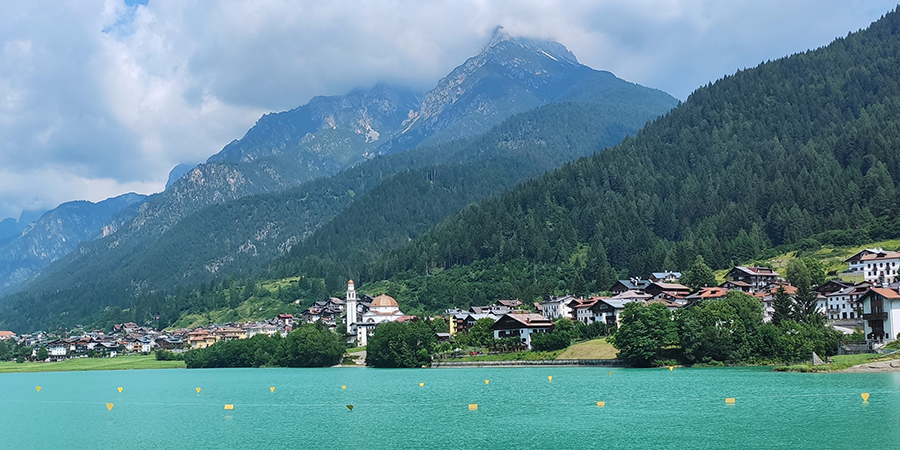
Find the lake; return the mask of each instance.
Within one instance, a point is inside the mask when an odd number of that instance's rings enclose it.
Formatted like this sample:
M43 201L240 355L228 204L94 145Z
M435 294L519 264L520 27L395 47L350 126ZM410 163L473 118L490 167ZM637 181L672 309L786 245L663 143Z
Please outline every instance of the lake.
M565 448L666 449L733 448L900 449L900 373L864 374L804 374L771 372L768 368L615 369L586 367L532 367L393 370L362 368L292 369L194 369L0 374L0 448L20 449L283 448L422 448L467 449ZM865 403L861 393L871 394Z

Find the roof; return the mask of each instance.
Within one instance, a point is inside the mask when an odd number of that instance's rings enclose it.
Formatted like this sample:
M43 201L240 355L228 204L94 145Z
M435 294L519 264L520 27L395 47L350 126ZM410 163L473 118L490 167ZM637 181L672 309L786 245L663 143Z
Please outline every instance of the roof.
M725 288L717 287L704 287L693 293L686 298L693 299L702 299L719 298L724 296L729 290Z
M873 261L889 259L900 259L900 252L888 251L884 251L877 253L870 253L863 255L860 259L860 261Z
M633 290L629 290L613 296L609 300L636 300L640 299L644 300L652 297L651 295Z
M399 306L395 299L387 295L382 294L376 297L370 304L370 308L381 307L399 307Z
M756 267L736 266L728 273L730 273L736 270L752 275L759 276L772 277L776 277L781 276L772 269L767 267Z
M514 324L519 327L534 328L540 328L553 327L554 325L553 321L539 314L529 313L510 313L503 316L490 327L493 329L507 329L510 325Z
M650 284L649 280L644 280L634 279L632 280L617 280L617 283L621 284L628 290L641 290Z
M873 287L874 288L870 288L869 292L874 292L886 298L891 299L900 299L900 294L898 291L890 289Z
M15 336L15 333L11 331L0 330L0 337L6 337Z
M862 256L872 253L877 253L883 251L881 248L870 248L868 249L863 249L852 255L844 260L842 261L846 263L856 260L860 260Z
M659 279L663 279L667 278L671 276L677 279L681 277L682 274L679 272L655 272L651 274L654 278Z
M688 287L678 283L673 283L655 282L651 284L661 288L665 291L682 291L680 290L691 291Z

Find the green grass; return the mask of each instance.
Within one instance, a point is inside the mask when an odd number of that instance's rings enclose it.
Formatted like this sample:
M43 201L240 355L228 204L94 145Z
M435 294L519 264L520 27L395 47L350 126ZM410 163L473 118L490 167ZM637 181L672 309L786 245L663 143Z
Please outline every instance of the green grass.
M843 370L859 364L897 359L898 355L864 354L856 355L841 355L833 356L830 364L814 366L810 363L797 364L788 366L777 367L773 370L779 371L800 372L829 372Z
M610 344L606 340L606 338L601 338L575 344L569 347L559 355L557 359L616 359L617 350Z
M443 359L438 362L468 362L491 361L516 361L525 360L529 361L536 360L551 360L556 359L564 350L558 350L556 351L543 352L539 351L530 351L496 354L490 354Z
M185 368L185 363L181 361L157 361L154 355L146 355L144 356L123 356L112 358L80 358L57 362L48 362L44 363L32 362L19 363L13 362L0 362L0 373L39 372L79 371L112 370L153 369Z

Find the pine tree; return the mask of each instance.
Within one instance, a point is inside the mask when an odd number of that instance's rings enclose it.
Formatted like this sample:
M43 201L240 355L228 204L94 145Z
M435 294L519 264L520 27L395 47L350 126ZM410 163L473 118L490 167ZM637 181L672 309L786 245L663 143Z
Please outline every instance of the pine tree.
M698 255L694 263L688 271L682 276L681 280L682 284L694 290L700 287L711 286L716 285L716 280L715 275L711 268L705 263L702 255Z
M793 302L791 298L783 286L779 286L775 293L773 304L774 311L772 317L772 323L778 325L783 321L791 318Z

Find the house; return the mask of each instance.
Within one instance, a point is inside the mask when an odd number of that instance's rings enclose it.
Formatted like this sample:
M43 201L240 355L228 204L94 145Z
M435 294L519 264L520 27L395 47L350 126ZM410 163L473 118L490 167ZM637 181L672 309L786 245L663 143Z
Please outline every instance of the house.
M13 339L13 341L16 337L16 335L14 332L10 331L0 330L0 340L8 340Z
M863 313L862 317L865 322L865 328L866 338L875 343L889 342L895 340L900 332L900 292L895 289L876 287L871 287L858 299L862 304Z
M718 299L724 297L729 290L722 287L702 287L684 298L691 304L704 300L709 300Z
M618 294L610 298L610 300L615 300L620 301L623 303L627 303L637 301L645 302L653 297L652 295L639 291L630 290Z
M862 305L858 299L871 287L866 282L860 285L854 286L852 285L840 290L827 293L824 294L825 298L824 311L827 319L832 321L854 319L860 319L861 315Z
M735 281L727 280L719 286L725 289L732 290L739 290L748 293L752 292L752 287L749 283L742 281Z
M655 282L651 282L645 287L644 292L652 296L655 296L663 292L667 292L672 293L686 295L690 294L691 289L683 285L677 283Z
M510 313L502 316L495 323L491 325L495 339L501 339L513 337L519 339L523 346L527 349L531 350L531 336L535 333L543 333L552 332L555 323L539 314L527 313Z
M675 272L667 271L665 272L657 272L651 273L651 275L648 280L652 282L657 282L676 283L680 279L682 274L679 272Z
M749 285L749 292L755 292L761 290L774 283L780 278L780 275L772 269L767 267L754 267L736 266L729 271L726 275L727 280L733 282L742 282Z
M898 269L900 269L900 252L884 251L880 251L876 253L869 253L860 257L860 261L865 281L874 284L886 284L900 281L900 277L898 277Z
M825 295L848 288L854 286L852 283L846 282L839 280L830 280L818 286L815 290L820 293Z
M138 353L150 353L152 345L150 340L145 338L139 338L137 339L133 339L129 344L128 349L133 352Z
M605 323L608 328L612 329L620 327L620 316L621 312L624 308L625 305L631 301L625 301L620 298L613 297L611 298L600 298L591 308L595 318L595 321Z
M218 341L218 337L214 335L208 330L202 329L198 329L188 333L188 342L191 348L191 349L206 348Z
M275 321L285 326L293 326L295 319L293 315L291 314L280 314L276 316Z
M649 285L650 281L646 280L641 280L638 278L633 278L626 280L619 280L608 290L614 294L619 294L630 290L633 291L642 292Z
M569 295L561 297L552 297L540 303L541 307L540 310L542 315L546 318L551 319L551 320L561 316L566 317L571 317L572 313L567 306L576 297Z
M218 340L225 340L246 339L247 335L246 331L241 328L235 327L222 327L214 330L213 334L218 337Z
M501 307L513 310L522 306L522 301L515 299L513 300L499 300L495 301L494 306Z
M849 265L848 272L858 272L863 270L864 264L861 259L864 256L872 254L877 254L885 251L881 247L875 248L864 249L845 259L843 262Z
M55 340L47 343L46 346L47 350L50 357L55 359L66 356L68 352L69 348L69 344L62 340Z

